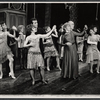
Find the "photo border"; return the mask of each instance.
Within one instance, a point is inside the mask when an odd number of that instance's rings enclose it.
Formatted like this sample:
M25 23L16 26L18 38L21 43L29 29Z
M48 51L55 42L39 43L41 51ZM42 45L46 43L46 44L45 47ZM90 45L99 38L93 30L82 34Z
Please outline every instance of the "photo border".
M0 100L100 100L100 96L98 95L63 95L59 96L61 95L44 95L46 96L42 95L33 95L35 94L31 95L25 95L27 94L23 95L2 95L2 93L0 96ZM100 0L83 0L85 1L82 0L12 0L14 1L10 0L0 0L0 3L23 3L23 2L24 1L24 3L96 3L100 3ZM62 96L63 96L64 97L60 97Z

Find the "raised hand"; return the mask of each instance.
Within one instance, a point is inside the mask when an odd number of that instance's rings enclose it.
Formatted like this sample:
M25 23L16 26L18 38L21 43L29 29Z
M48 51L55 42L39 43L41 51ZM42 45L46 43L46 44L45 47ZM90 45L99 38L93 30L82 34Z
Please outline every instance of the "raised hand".
M17 30L17 29L14 25L12 28L13 30Z
M56 25L54 25L52 29L55 30L56 29Z
M84 25L84 30L88 30L88 26L86 25Z

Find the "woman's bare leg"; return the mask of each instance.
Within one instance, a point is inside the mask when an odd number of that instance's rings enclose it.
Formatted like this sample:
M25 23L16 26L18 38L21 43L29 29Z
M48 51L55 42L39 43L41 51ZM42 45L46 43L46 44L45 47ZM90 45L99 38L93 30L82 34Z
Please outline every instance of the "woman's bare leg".
M50 57L48 57L47 60L47 70L50 71Z
M14 61L12 57L9 55L7 55L7 57L9 61L10 72L9 75L10 76L14 79L15 79L13 67L13 61Z
M32 85L36 84L35 83L35 70L30 70L30 74L32 79Z
M0 64L0 79L2 79L3 75L2 68L2 64Z
M46 80L45 79L45 75L44 68L39 67L39 70L42 82L45 84L47 84Z
M100 73L99 70L100 64L100 60L98 60L97 67L97 73Z
M93 61L91 61L90 64L90 72L93 73Z
M60 65L60 60L58 56L56 56L57 68L59 68L59 70L61 70Z

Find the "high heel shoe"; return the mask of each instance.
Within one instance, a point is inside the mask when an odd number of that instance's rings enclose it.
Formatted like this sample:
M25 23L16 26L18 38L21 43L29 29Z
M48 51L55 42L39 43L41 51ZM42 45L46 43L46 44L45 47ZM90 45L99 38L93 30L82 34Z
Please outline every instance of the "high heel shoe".
M47 68L47 71L50 71L50 68Z
M13 79L17 79L16 78L13 74L12 75L10 71L9 76L10 77Z
M98 71L97 71L98 75L100 72Z
M93 74L93 70L89 70L91 71L89 72Z
M49 82L45 80L41 82L43 83L41 84L47 85L48 83Z
M59 67L58 68L61 72L61 68Z
M32 81L32 85L35 85L35 81Z
M57 66L56 68L61 71L61 70L60 66Z
M98 75L100 73L97 69L96 67L96 71Z
M1 80L3 76L1 74L0 78Z

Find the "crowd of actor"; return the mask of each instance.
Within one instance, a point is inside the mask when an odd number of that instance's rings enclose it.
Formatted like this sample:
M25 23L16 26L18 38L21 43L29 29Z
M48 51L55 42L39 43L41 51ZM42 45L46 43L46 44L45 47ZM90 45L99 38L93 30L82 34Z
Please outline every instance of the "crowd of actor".
M37 19L33 18L32 18L30 24L26 26L22 25L17 26L19 27L14 26L13 25L11 29L8 29L6 23L4 22L0 22L0 79L4 78L3 77L3 63L5 63L8 59L9 63L9 76L14 79L16 79L16 75L15 73L16 67L16 62L19 60L20 69L26 69L30 71L30 75L32 80L32 85L36 84L35 83L35 70L39 70L39 71L43 84L48 84L48 82L45 78L45 68L47 72L48 71L51 71L51 61L54 61L52 65L52 66L56 65L55 68L59 70L61 73L61 77L65 79L67 78L71 78L75 79L79 77L80 76L79 67L79 61L82 62L88 63L90 73L91 73L95 72L93 70L94 60L97 60L97 64L96 71L99 75L100 59L100 53L98 49L98 43L100 40L100 35L96 33L98 30L96 26L94 25L88 28L89 27L85 24L82 32L78 28L75 32L74 29L74 22L72 21L65 22L64 24L61 24L59 28L55 25L51 28L50 26L46 26L43 28L39 28ZM53 59L55 60L50 60Z

